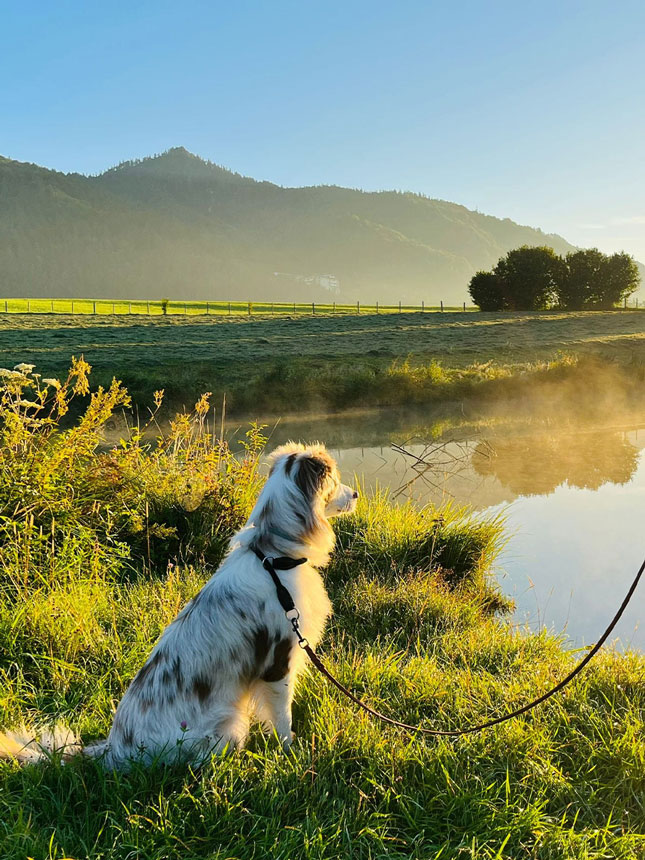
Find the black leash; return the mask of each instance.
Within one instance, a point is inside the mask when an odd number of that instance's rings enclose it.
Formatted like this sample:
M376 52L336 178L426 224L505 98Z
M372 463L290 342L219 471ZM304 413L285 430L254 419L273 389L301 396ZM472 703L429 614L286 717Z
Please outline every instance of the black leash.
M272 578L276 588L278 599L297 637L300 647L304 650L315 667L346 696L367 713L389 724L414 732L437 736L458 736L477 732L509 720L525 713L550 698L570 683L599 651L617 624L629 602L645 570L645 559L638 571L622 603L609 625L595 645L570 673L555 686L539 697L518 709L484 723L455 730L437 730L411 725L392 719L370 707L357 697L328 671L299 629L299 613L288 590L279 579L276 570L288 570L305 563L308 559L304 558L295 560L287 557L272 558L264 556L258 549L251 548Z

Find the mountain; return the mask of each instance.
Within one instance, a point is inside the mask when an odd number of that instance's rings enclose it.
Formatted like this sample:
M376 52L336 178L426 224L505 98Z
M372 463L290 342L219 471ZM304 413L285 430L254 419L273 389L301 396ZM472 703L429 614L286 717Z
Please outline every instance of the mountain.
M463 206L410 193L390 191L376 193L332 186L286 188L240 175L202 159L179 147L143 160L125 162L97 176L66 174L0 157L0 295L11 296L270 300L339 300L390 303L460 303L467 298L467 282L476 270L490 268L507 250L520 245L550 245L561 254L574 248L559 236L469 210Z

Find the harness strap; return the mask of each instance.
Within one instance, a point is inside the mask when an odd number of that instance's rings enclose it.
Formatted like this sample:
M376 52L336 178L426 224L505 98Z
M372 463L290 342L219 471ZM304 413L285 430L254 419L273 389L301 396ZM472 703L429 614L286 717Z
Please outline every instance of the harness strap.
M515 710L484 723L453 730L439 730L410 725L386 716L367 705L331 674L300 631L298 622L299 614L288 591L276 574L275 569L290 569L306 562L307 558L295 560L284 557L274 559L266 557L256 549L252 549L271 576L276 586L277 596L298 639L299 644L316 668L347 697L368 714L384 722L411 732L435 736L460 736L477 732L509 720L527 712L556 694L572 681L590 661L601 648L615 627L628 604L645 570L645 559L638 571L621 605L603 634L584 658L556 685L534 700Z
M283 585L275 570L290 570L307 562L307 558L294 559L287 557L267 557L255 547L251 547L252 551L260 560L264 568L270 575L274 583L276 590L278 599L285 613L290 613L296 609L291 595L287 588Z

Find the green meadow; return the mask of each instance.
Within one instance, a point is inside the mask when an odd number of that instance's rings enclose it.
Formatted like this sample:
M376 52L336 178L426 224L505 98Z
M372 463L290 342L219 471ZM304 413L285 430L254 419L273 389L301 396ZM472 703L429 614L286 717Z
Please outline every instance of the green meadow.
M418 737L368 719L317 675L308 672L297 691L294 714L297 739L289 755L255 729L248 749L212 760L198 771L171 768L112 773L83 758L22 768L0 761L0 854L3 859L181 860L265 858L327 860L401 858L640 860L645 856L645 656L606 650L560 695L538 709L492 729L456 740ZM94 393L71 421L73 403L86 397L89 387L87 364L78 361L60 383L34 376L28 367L4 373L0 415L0 728L63 718L87 741L106 735L115 706L166 624L213 573L232 533L243 522L261 485L262 430L251 425L240 455L207 431L208 400L202 399L150 445L143 428L113 450L100 446L105 425L129 400L120 383ZM337 521L337 546L325 578L336 612L319 651L339 678L381 711L406 721L448 730L481 721L521 705L555 684L581 656L553 635L514 629L506 619L510 606L495 581L495 560L505 540L504 520L473 516L467 509L396 506L383 494L361 501L356 515Z
M125 300L87 299L8 298L0 300L0 313L13 314L109 315L136 315L156 316L175 315L194 316L287 315L291 314L310 315L322 314L399 313L421 312L437 310L444 311L443 306L426 307L422 305L380 304L345 303L242 301L226 302L218 301ZM464 305L460 308L446 307L445 311L476 311L476 307Z
M218 405L226 394L228 414L278 415L293 411L424 404L428 402L526 393L544 381L569 379L575 388L595 390L591 368L610 378L611 387L640 386L645 358L645 315L637 310L598 312L468 313L460 312L251 315L158 315L153 317L121 315L0 314L0 365L11 368L17 361L30 361L45 373L64 373L72 356L83 355L94 368L94 379L106 385L114 375L126 384L134 400L142 406L149 402L155 389L165 389L167 404L186 407L204 391L210 391Z

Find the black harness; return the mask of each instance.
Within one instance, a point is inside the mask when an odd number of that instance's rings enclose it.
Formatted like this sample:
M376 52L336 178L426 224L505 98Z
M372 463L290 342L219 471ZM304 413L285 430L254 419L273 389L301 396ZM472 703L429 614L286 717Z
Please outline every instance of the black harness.
M290 570L307 562L308 558L293 559L285 556L273 557L267 557L252 545L251 549L261 562L264 568L270 574L276 589L276 593L281 606L291 624L302 648L307 641L301 634L298 623L300 616L290 593L280 580L276 570Z

